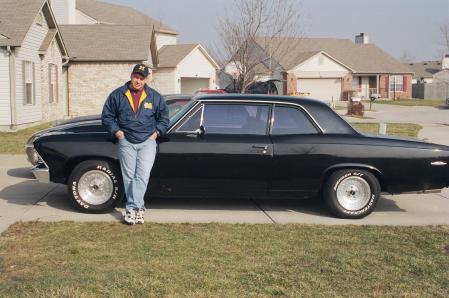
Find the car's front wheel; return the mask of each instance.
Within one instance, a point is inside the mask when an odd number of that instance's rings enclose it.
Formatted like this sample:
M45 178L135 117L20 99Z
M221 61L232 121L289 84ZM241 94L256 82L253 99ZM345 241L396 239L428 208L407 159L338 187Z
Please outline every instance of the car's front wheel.
M335 215L342 218L356 219L365 217L373 211L380 197L380 185L378 179L371 173L363 170L353 169L346 169L342 170L339 170L331 174L324 185L323 194L324 199L331 212Z
M73 170L68 181L68 188L71 201L80 211L91 213L96 213L108 211L115 207L121 200L123 196L123 187L120 172L117 166L112 162L100 160L88 160L80 163Z

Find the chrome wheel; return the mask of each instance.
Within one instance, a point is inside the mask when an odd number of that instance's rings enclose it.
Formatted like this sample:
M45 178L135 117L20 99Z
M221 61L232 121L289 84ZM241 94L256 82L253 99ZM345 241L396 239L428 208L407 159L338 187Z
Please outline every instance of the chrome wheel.
M113 191L113 182L109 175L104 172L96 170L92 170L83 174L79 180L78 187L78 192L81 197L86 203L94 205L100 205L105 203L111 198Z
M370 199L371 194L371 190L370 186L366 180L362 178L353 176L347 178L340 182L337 188L336 193L337 198L338 202L341 206L347 210L356 211L361 209L365 207L368 203Z

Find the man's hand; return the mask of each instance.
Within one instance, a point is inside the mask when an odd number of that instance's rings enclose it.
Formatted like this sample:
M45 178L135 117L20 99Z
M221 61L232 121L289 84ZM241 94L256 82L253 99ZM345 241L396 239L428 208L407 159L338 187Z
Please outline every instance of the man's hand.
M150 140L151 139L155 141L159 135L157 131L156 131L150 136Z
M125 138L125 136L123 131L120 130L115 133L116 138L120 140Z

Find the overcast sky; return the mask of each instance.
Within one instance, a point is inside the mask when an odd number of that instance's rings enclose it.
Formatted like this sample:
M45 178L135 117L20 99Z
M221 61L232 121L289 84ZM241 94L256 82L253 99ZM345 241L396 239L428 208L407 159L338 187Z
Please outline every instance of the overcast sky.
M361 32L368 34L370 42L375 44L398 59L405 50L415 61L434 60L442 54L441 45L442 38L439 33L439 26L449 22L449 0L306 0L298 0L298 8L301 7L307 37L323 37L346 38L353 40L355 35ZM130 6L143 12L175 29L179 34L178 43L201 43L206 46L212 45L216 39L217 20L222 14L226 6L231 4L233 0L102 0L102 1Z

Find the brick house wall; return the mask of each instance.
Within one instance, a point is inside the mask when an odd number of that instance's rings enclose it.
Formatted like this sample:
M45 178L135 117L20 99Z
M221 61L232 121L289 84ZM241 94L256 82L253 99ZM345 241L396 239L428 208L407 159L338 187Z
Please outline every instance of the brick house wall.
M342 91L341 100L345 101L349 100L352 95L353 88L352 83L353 79L353 75L350 73L347 74L347 75L342 78Z
M72 62L69 67L68 72L68 76L69 92L68 101L69 109L68 107L69 116L74 117L88 115L100 114L106 99L111 92L122 85L130 79L130 74L134 65L141 62L137 61L135 63L129 62L107 62L101 63L79 62Z
M399 99L407 99L412 98L412 76L411 74L403 75L404 81L404 86L403 90L398 90L395 92L388 92L389 88L389 75L380 75L380 84L379 84L381 96L382 98Z

